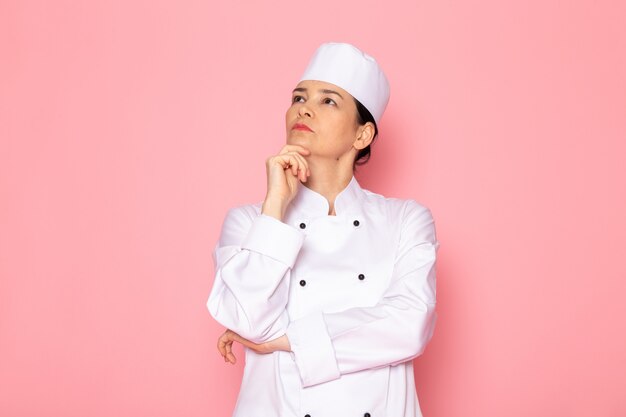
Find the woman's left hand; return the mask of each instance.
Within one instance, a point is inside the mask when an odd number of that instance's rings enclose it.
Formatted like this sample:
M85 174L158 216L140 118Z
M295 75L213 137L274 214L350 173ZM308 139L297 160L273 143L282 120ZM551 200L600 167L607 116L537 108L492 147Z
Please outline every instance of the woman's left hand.
M236 341L258 353L265 354L280 350L285 351L291 351L290 343L286 334L280 337L264 343L257 344L246 339L229 329L227 329L218 339L217 347L225 362L236 363L236 358L232 352L232 345L234 341Z

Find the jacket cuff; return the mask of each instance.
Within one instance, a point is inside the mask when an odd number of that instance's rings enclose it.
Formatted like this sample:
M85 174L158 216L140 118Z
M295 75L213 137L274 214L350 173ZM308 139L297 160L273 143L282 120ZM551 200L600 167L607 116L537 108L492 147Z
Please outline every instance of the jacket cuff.
M305 234L301 231L271 216L262 213L253 220L252 225L241 246L242 248L254 251L270 257L287 265L292 268L299 252L304 242Z
M340 377L340 373L335 354L334 348L324 320L322 312L317 312L291 322L286 331L292 351L292 356L297 366L299 372L303 387L314 385L336 379Z

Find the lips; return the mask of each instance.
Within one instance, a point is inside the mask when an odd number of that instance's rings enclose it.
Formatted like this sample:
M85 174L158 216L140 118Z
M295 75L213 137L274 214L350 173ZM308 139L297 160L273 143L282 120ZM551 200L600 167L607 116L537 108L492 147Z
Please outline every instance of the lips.
M296 123L292 128L292 130L302 130L306 131L313 132L307 125L300 123Z

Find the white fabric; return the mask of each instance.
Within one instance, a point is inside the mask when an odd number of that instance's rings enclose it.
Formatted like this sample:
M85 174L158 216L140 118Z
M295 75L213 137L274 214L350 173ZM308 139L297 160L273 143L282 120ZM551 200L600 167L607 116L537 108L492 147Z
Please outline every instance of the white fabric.
M335 216L328 215L328 202L323 196L300 183L298 193L288 208L282 222L261 212L262 202L231 208L225 217L219 239L214 249L215 279L207 303L211 315L224 326L257 343L268 341L287 334L293 351L260 355L245 347L245 370L233 417L305 417L361 417L368 413L373 417L420 417L421 413L414 383L412 360L423 352L433 333L437 315L435 311L436 295L435 263L438 244L433 217L429 209L411 199L388 198L361 188L353 176L346 188L335 199Z
M321 45L315 52L311 59L300 80L315 80L327 82L341 87L358 100L368 109L378 125L388 103L390 92L389 82L380 66L374 58L350 44L344 43L330 42Z

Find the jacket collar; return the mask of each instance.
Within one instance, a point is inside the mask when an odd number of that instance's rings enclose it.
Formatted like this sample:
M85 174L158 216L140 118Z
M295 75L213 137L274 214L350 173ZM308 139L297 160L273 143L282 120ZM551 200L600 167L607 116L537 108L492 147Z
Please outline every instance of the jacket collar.
M307 187L298 180L298 191L292 203L293 208L298 212L305 213L309 216L323 216L328 215L329 209L329 204L327 199L321 194ZM336 216L340 216L356 210L360 211L360 203L364 198L365 193L356 179L354 174L347 186L336 196L334 204Z

